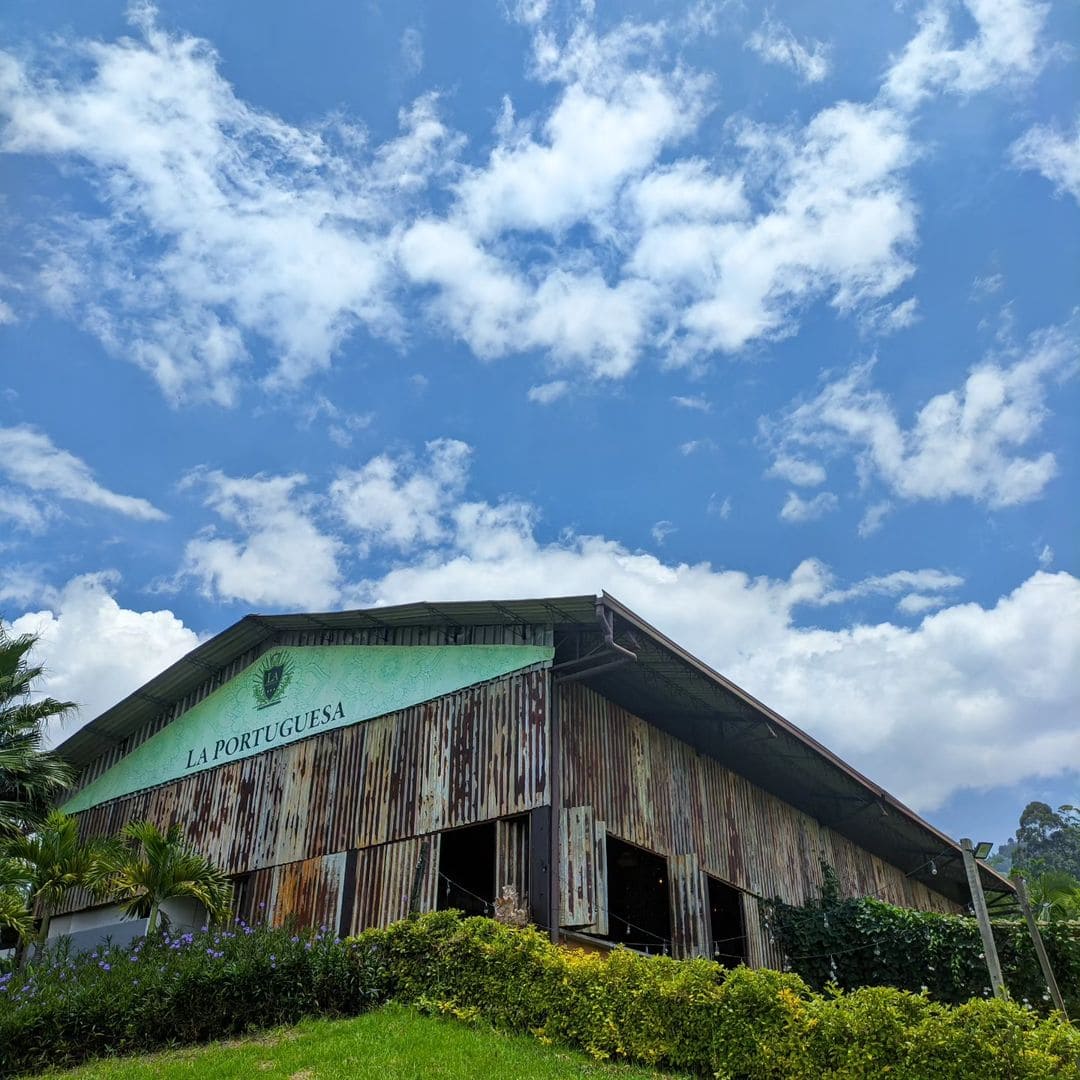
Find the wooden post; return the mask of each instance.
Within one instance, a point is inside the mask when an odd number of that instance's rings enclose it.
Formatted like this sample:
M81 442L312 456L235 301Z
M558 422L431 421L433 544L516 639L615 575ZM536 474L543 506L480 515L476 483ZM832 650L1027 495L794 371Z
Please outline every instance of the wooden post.
M1007 993L1002 975L979 874L971 839L960 839L968 882L983 944L985 958L994 996L1002 998L1007 997Z
M1025 881L1023 877L1019 877L1016 881L1017 897L1024 916L1048 987L1056 1008L1067 1018L1064 1002L1048 958L1043 941L1028 900Z

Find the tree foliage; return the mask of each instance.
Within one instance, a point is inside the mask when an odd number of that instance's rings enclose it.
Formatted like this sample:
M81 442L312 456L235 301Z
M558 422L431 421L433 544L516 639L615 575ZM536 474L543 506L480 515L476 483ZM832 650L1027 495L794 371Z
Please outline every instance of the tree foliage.
M38 943L44 943L48 935L51 914L74 888L94 886L95 870L112 849L110 843L98 840L87 841L80 838L77 820L54 809L32 834L9 837L0 848L8 865L21 870L29 905L40 905L42 916L37 935Z
M1080 879L1080 810L1069 804L1060 806L1056 811L1044 802L1032 801L1022 811L1014 838L1006 847L1011 858L1011 870L1032 878L1051 871L1067 874L1076 879Z
M42 749L46 720L68 715L76 707L70 702L62 702L49 697L35 697L34 686L43 673L42 667L29 664L28 656L36 641L32 635L10 636L0 626L0 838L21 834L41 823L59 794L71 784L74 775L71 767L59 757Z
M232 901L232 887L226 875L185 840L179 826L174 824L164 831L152 822L138 821L127 824L121 835L121 842L108 850L91 870L91 881L100 890L120 903L126 916L148 918L148 934L156 929L161 903L177 897L191 897L201 902L212 918L222 919L229 915Z

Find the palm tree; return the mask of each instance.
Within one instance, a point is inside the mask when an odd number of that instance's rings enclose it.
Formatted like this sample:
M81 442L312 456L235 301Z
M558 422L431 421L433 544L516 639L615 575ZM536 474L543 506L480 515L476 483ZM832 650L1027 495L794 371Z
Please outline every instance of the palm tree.
M126 916L147 918L147 934L156 930L161 903L176 897L191 897L201 902L212 919L227 918L231 910L233 890L227 876L184 839L181 828L174 824L164 831L148 820L128 823L121 835L121 843L98 865L93 877L114 901L120 903Z
M39 906L43 914L35 939L40 947L46 942L52 913L72 889L83 887L96 891L95 868L110 853L111 844L98 840L85 841L80 838L77 820L54 809L32 834L9 837L0 846L0 853L6 861L21 868L27 887L31 906Z
M33 929L33 920L29 902L30 884L25 865L13 859L0 858L0 928L13 929L24 942L31 937Z
M58 795L72 783L74 774L70 766L54 754L42 751L45 722L54 717L63 717L76 707L72 703L58 701L50 697L33 700L33 684L42 676L42 667L29 665L27 657L37 639L30 634L12 638L0 628L0 839L22 833L40 823Z
M1045 872L1028 882L1029 900L1039 922L1047 922L1062 919L1075 919L1080 917L1080 882L1069 874L1062 871L1051 870Z

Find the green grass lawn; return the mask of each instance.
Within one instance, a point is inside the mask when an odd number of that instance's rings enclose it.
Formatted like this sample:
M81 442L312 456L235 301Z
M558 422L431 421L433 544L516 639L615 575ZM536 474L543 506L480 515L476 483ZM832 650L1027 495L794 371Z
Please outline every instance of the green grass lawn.
M528 1036L510 1036L487 1029L421 1015L406 1007L392 1004L352 1020L308 1020L298 1026L215 1044L145 1056L103 1060L74 1070L46 1074L64 1080L207 1080L240 1077L286 1078L290 1080L430 1080L463 1080L482 1077L516 1080L581 1077L612 1080L655 1080L668 1074L628 1066L600 1064L575 1051L545 1045Z

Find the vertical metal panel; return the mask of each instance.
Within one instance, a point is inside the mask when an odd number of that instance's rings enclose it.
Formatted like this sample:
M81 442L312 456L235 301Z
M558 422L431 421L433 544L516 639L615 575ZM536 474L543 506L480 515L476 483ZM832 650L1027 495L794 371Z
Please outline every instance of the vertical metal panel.
M893 902L928 910L957 911L959 906L906 877L903 872L722 765L576 682L560 684L558 705L562 719L561 763L564 806L591 806L613 835L667 856L696 853L700 869L745 891L798 904L820 894L822 858L836 870L844 895L881 895ZM755 902L745 921L754 957L773 956L770 944L762 938Z
M327 927L336 931L340 921L346 853L341 852L331 855L272 867L252 873L243 883L237 907L238 915L250 922L265 922L271 925L281 925L289 921L300 927Z
M509 885L516 890L520 906L528 908L529 904L529 818L525 816L516 816L496 822L496 897L500 896L502 888Z
M588 927L589 932L606 936L609 932L609 901L607 855L607 831L605 822L598 819L595 823L594 844L595 909L596 917L594 923Z
M596 866L596 821L592 806L583 805L563 808L560 817L561 886L560 907L560 925L567 927L587 927L598 922Z
M439 835L433 834L359 850L356 855L356 879L351 932L356 933L369 927L384 926L407 916L422 844L427 843L429 847L420 884L419 911L434 911L437 896Z
M708 907L705 878L700 868L697 853L669 856L668 863L672 919L672 948L675 958L709 955Z

